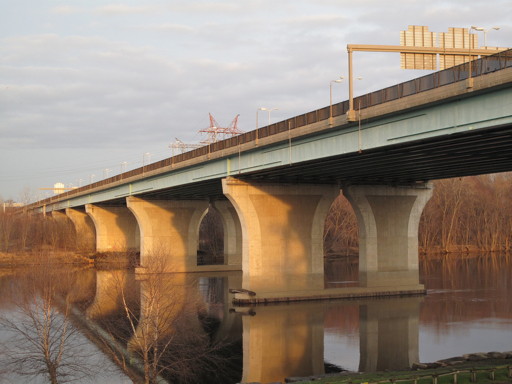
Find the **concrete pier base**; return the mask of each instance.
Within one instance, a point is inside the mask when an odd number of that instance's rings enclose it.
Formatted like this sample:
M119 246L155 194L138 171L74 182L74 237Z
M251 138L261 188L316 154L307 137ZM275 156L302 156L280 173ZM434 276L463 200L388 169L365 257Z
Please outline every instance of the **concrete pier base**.
M243 277L242 287L244 292L235 293L235 301L259 302L268 299L302 297L313 295L324 288L323 273L324 264L323 253L323 234L326 215L333 201L339 194L339 188L334 185L299 185L250 183L231 178L223 179L223 191L235 208L241 223L243 243L242 257Z
M96 234L94 224L90 216L83 210L70 208L66 208L65 212L67 216L73 223L77 234L77 245L80 250L84 250L91 251L96 249Z
M342 191L352 205L357 217L359 228L359 286L384 290L392 289L405 290L414 290L423 289L419 282L418 235L419 222L423 209L431 196L432 190L429 185L422 185L415 187L363 186L350 186Z
M197 270L197 254L200 222L208 208L208 201L194 200L146 200L134 197L127 197L127 206L135 216L140 227L140 234L141 252L140 259L141 267L146 268L146 272L184 272ZM142 268L137 272L145 272Z

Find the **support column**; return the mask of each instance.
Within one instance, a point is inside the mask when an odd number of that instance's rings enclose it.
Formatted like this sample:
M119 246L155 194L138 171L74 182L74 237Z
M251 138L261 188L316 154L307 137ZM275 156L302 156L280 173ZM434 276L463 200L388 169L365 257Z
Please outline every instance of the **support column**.
M220 200L214 202L214 207L220 214L222 218L224 231L224 264L242 267L241 266L242 262L242 231L240 221L236 211L232 204L227 200Z
M51 211L51 217L58 222L64 223L67 222L68 219L64 213L60 211Z
M91 251L96 249L96 234L94 224L90 216L83 210L72 208L66 208L65 212L68 218L73 222L77 236L77 245L78 249Z
M197 263L197 255L199 231L199 226L202 218L209 205L208 201L194 200L145 200L134 197L127 197L127 206L134 214L140 227L141 258L141 267L151 269L157 268L162 272L182 272L198 270Z
M236 209L241 223L243 239L242 263L243 275L243 289L250 291L250 299L243 293L237 293L234 300L267 301L280 301L296 298L313 296L324 290L323 271L323 235L326 215L333 201L339 193L339 188L334 185L298 185L250 183L231 178L223 179L223 191Z
M359 281L361 287L400 289L407 291L425 288L419 282L418 237L418 230L421 214L432 193L432 188L428 185L413 187L366 186L354 186L346 187L343 192L352 205L357 217L359 228Z
M140 244L140 238L138 225L132 213L125 206L103 206L88 204L86 206L86 213L90 215L96 230L96 250L99 252L117 252L138 251Z

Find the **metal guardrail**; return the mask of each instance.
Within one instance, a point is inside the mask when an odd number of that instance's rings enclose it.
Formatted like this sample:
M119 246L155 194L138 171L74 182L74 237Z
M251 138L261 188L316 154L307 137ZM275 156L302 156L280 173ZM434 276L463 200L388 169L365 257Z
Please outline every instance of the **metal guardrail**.
M83 192L109 184L173 165L195 158L234 147L263 138L329 119L330 111L328 106L307 113L220 141L180 154L165 159L73 190L27 205L26 209L30 209L72 197ZM489 56L483 57L470 63L466 63L395 85L354 98L354 104L357 109L363 109L402 98L447 85L466 80L470 77L474 78L507 68L512 67L512 49ZM332 105L332 116L336 117L346 114L349 109L349 100Z

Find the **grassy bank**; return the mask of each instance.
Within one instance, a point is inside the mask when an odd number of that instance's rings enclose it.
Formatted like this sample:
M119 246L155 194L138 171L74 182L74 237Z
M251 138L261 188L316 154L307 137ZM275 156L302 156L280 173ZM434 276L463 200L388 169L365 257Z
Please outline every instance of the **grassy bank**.
M384 383L417 384L429 384L434 383L441 384L458 383L456 384L491 383L512 383L512 359L488 359L475 362L465 362L450 366L418 370L392 371L369 373L362 373L346 372L338 374L312 377L300 379L298 378L290 378L285 381L289 383L314 384L379 384Z
M93 263L94 259L90 255L66 251L49 251L21 252L0 252L0 267L11 267L39 265L48 263L63 264L79 264L88 265Z
M133 267L139 261L136 253L110 253L108 254L89 252L58 251L50 250L37 250L39 251L15 252L0 252L0 268L8 268L34 266L46 264L65 265L83 265L91 266L93 265L103 267L112 266L125 268Z

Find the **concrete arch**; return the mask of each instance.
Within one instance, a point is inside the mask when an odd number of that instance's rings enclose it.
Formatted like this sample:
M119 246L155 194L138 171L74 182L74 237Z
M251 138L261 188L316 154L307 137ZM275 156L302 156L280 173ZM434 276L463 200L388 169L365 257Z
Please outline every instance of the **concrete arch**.
M225 225L220 213L215 207L213 203L210 203L209 208L205 211L200 220L198 240L197 263L199 265L215 265L224 264L225 258L224 252L225 230Z
M242 262L242 238L243 240L242 228L239 217L235 208L229 200L220 200L214 202L213 206L220 214L222 221L224 232L224 265L241 266Z
M81 209L75 208L66 208L65 212L68 218L73 222L77 236L77 246L79 250L91 251L96 250L96 232L94 223L90 216L86 213L85 208Z
M418 237L418 228L422 211L432 194L432 188L428 185L412 187L370 186L355 185L344 188L343 192L352 205L357 217L359 229L359 284L363 287L407 287L407 290L424 288L419 283Z
M139 227L132 213L128 210L126 206L103 206L89 204L85 205L86 213L92 218L96 231L96 250L99 252L121 252L138 251L140 248L140 242Z
M233 178L223 179L223 191L235 208L240 220L243 240L242 247L243 289L250 292L257 301L260 296L266 300L288 297L294 297L308 295L315 291L323 291L323 233L326 215L333 201L339 193L339 188L335 185L297 185L254 183L245 182ZM237 293L235 298L246 299L245 293Z
M160 272L181 272L192 271L197 268L197 251L200 222L208 207L208 201L194 200L146 200L134 197L127 197L127 207L134 215L140 227L141 261L141 268L158 268Z

